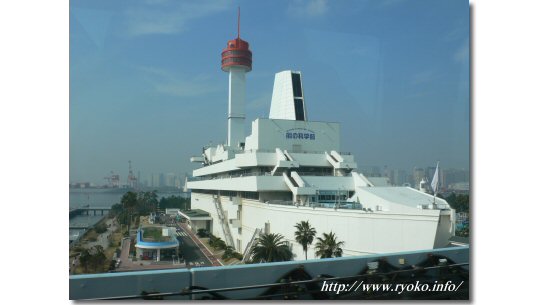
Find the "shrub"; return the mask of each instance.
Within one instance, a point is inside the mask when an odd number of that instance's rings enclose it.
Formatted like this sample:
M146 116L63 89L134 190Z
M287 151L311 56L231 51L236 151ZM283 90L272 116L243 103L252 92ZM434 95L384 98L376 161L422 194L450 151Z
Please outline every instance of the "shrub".
M220 239L216 240L215 247L216 249L225 250L227 247L226 243L221 239L219 238Z
M238 260L242 260L243 259L243 255L233 250L233 248L229 246L228 245L225 249L225 251L222 257L225 260L227 260L231 258L234 258Z
M209 234L206 229L198 229L197 231L197 235L202 238L210 236L209 235Z
M222 256L223 260L224 258L225 260L233 257L234 251L232 247L228 246L225 249L225 251L223 255Z
M241 253L235 252L233 253L233 257L240 261L243 260L243 255Z
M109 265L109 269L107 270L115 270L116 260L111 260L110 264Z
M209 245L215 249L219 250L217 249L225 250L226 248L227 247L225 242L221 239L212 235L210 235Z

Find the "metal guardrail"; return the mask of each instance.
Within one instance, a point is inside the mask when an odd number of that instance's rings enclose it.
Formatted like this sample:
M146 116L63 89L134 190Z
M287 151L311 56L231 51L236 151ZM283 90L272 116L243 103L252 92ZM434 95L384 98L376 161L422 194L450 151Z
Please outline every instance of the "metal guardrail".
M149 271L139 271L103 274L77 275L70 276L70 300L123 299L229 299L233 300L250 299L469 299L469 246L448 248L361 256L272 263L201 268ZM449 293L437 292L407 292L401 295L394 292L375 293L358 290L348 291L338 294L327 292L322 289L325 282L336 282L350 286L358 283L405 283L412 284L417 282L430 284L452 282L459 284L459 291Z

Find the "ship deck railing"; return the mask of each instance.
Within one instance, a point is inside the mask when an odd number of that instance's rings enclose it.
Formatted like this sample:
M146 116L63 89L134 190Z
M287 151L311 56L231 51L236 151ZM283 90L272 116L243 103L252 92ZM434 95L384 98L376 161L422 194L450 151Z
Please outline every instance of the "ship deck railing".
M277 152L273 149L274 150L268 149L250 149L248 150L234 150L232 151L236 154L251 153L274 153ZM293 154L293 153L314 154L324 154L330 151L289 151L287 152ZM337 152L341 155L354 155L350 152Z
M268 176L272 176L270 172L253 172L255 173L250 173L236 174L219 176L213 177L208 176L194 177L188 179L192 182L196 181L200 181L215 180L224 179L237 178L257 176L257 177ZM320 176L333 177L335 176L333 172L327 172L321 171L317 172L303 171L296 171L301 176Z
M292 201L280 200L268 200L263 203L269 204L289 206L307 207L312 208L319 208L334 209L335 205L337 209L347 209L360 210L364 210L364 209L361 203L353 202L319 202L301 203Z

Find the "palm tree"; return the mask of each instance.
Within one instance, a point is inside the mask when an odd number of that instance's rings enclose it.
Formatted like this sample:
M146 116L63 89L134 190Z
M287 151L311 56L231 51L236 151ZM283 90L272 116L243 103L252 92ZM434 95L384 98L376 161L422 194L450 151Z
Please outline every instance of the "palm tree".
M257 242L252 251L253 256L252 257L253 262L271 262L288 261L293 258L293 254L288 244L283 241L284 237L280 234L276 234L263 234L257 238Z
M344 241L337 241L335 234L331 231L329 234L325 233L322 234L322 238L318 237L315 247L316 253L315 251L316 256L322 258L341 257L343 251L341 247L344 245Z
M316 232L315 228L311 227L309 223L309 221L300 221L302 222L296 224L295 227L297 230L295 233L295 240L300 244L301 244L305 253L305 259L307 259L307 254L308 246L312 244L315 236L317 232Z

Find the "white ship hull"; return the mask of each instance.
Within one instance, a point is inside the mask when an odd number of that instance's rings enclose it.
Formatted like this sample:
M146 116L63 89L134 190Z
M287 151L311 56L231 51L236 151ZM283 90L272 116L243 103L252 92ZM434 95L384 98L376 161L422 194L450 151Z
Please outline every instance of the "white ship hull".
M410 214L383 212L368 212L349 209L316 208L301 206L270 204L262 203L256 200L242 199L240 205L236 204L228 197L221 196L221 204L225 212L236 251L243 253L246 246L252 238L256 228L260 228L264 232L282 234L291 245L296 260L304 259L305 255L300 244L295 242L294 237L295 230L294 225L299 222L308 220L318 233L332 231L339 239L344 241L343 256L385 253L437 248L446 246L449 242L452 228L451 211L425 210L419 214ZM191 198L193 208L201 209L210 213L212 220L210 230L214 235L226 240L225 234L216 209L213 195L203 194L193 192ZM313 246L308 249L308 258L315 258ZM193 223L193 229L203 228Z

